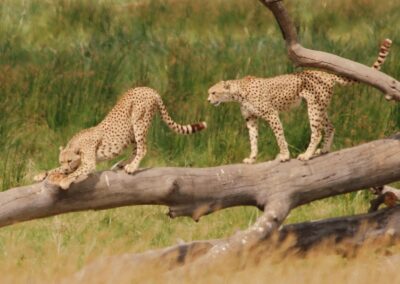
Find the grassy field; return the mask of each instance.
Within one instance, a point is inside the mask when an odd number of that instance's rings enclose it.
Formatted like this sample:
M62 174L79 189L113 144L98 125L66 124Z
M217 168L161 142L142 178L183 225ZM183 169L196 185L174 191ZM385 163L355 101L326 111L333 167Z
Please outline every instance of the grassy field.
M97 124L127 88L146 85L159 91L173 117L180 122L208 121L209 129L197 135L187 137L174 135L157 116L149 135L149 151L141 166L187 166L200 167L239 162L250 153L247 132L237 104L223 105L218 108L211 107L206 100L208 87L222 79L238 78L248 74L266 77L294 71L294 67L288 59L280 32L271 14L257 1L239 0L193 1L187 0L139 1L117 0L113 1L67 0L48 1L34 0L2 0L0 4L0 190L29 183L38 171L57 166L58 146L64 145L76 131ZM207 216L198 224L186 219L169 220L165 215L166 208L144 206L95 212L75 213L21 224L0 230L0 273L7 276L4 281L16 282L54 280L75 271L95 258L120 252L134 252L175 244L178 239L189 240L224 237L252 223L259 213L253 208L235 208ZM396 0L381 1L375 0L286 1L305 46L330 52L371 65L377 56L379 42L386 37L393 39L393 47L382 71L400 79L400 3ZM337 88L330 110L332 120L337 129L333 149L345 148L389 135L400 129L400 105L386 102L381 93L373 88L358 84ZM355 193L313 203L295 210L287 219L291 222L365 212L369 198L366 193ZM305 106L281 115L293 157L306 149L310 134ZM277 154L278 149L271 130L262 122L260 130L260 161L271 159ZM114 162L100 164L99 169L106 169Z

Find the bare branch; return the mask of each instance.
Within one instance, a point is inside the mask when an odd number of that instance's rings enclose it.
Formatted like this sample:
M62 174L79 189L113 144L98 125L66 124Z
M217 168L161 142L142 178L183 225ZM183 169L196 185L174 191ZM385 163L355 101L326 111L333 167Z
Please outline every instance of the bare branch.
M359 63L328 53L304 48L298 41L296 29L286 9L281 1L267 0L258 0L272 11L275 17L281 30L287 46L289 56L296 66L321 68L365 83L374 87L386 94L385 98L389 100L393 99L399 101L400 99L400 82L384 73Z
M213 258L220 257L228 253L237 252L241 250L245 247L250 247L258 243L259 241L268 237L280 226L290 212L291 206L290 200L287 198L273 198L265 208L264 212L256 221L253 225L246 230L240 231L225 241L222 241L216 244L210 251L208 255ZM204 261L208 261L206 258Z

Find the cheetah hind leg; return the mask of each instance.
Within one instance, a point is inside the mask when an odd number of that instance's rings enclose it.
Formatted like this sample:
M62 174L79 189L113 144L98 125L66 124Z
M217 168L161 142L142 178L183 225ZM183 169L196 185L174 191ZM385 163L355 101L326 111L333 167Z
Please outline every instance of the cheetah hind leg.
M306 151L298 156L298 159L302 161L306 161L311 159L313 157L322 138L322 125L320 120L322 115L321 114L318 110L316 106L310 103L308 103L308 114L310 122L311 133L311 137L309 145Z
M125 172L129 174L133 174L138 168L141 161L144 157L146 155L147 149L145 138L141 138L137 144L138 144L137 148L137 152L134 158L130 160L132 161L131 162L125 165L124 168Z
M120 170L124 168L127 165L131 163L136 155L137 148L136 146L136 142L134 142L132 143L133 147L133 153L131 158L127 159L122 159L113 165L110 169L111 170Z
M322 147L315 152L315 156L322 155L330 152L333 141L334 135L335 130L332 123L330 121L326 114L325 118L324 119L324 139L322 145Z
M141 161L146 154L147 150L146 140L147 142L147 133L151 123L152 113L149 112L144 115L142 119L138 120L133 119L133 125L136 144L136 154L132 161L128 164L124 166L125 172L129 174L133 174L138 168Z

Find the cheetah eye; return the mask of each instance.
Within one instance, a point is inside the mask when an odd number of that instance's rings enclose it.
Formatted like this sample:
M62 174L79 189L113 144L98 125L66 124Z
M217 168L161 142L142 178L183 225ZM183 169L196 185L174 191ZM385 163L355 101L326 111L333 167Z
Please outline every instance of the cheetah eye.
M217 93L214 91L210 93L213 95L215 95Z
M69 163L73 161L70 159L66 161Z

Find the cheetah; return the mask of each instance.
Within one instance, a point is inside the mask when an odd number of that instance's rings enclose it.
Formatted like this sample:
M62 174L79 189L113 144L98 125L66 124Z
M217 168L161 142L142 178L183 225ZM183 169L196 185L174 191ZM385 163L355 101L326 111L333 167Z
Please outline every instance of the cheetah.
M330 152L334 135L334 128L328 117L327 109L332 97L335 83L345 85L356 81L345 77L317 70L307 70L297 73L281 75L273 78L258 78L249 76L236 80L220 81L208 89L208 101L216 106L223 102L238 102L241 107L241 113L245 120L249 133L251 151L250 156L244 159L244 163L251 164L255 162L258 151L257 141L258 137L258 131L257 118L261 118L267 121L274 132L280 151L276 158L282 162L291 159L281 122L278 113L299 105L302 99L306 100L311 131L311 139L307 150L298 156L299 160L307 161L314 156ZM385 60L391 45L391 40L385 39L381 45L379 55L372 67L379 70ZM324 132L324 138L321 149L317 148L322 139L322 132Z
M151 122L157 109L160 113L162 118L169 128L179 134L191 134L202 130L206 128L207 124L203 122L187 125L182 125L175 123L169 115L165 106L159 94L153 89L146 87L139 87L134 89L130 89L124 93L117 103L108 114L98 125L91 128L80 131L69 141L65 148L60 148L59 161L61 166L38 175L34 177L35 181L42 181L48 176L52 176L59 180L58 185L63 189L68 189L73 182L77 182L85 179L87 175L95 171L96 166L96 162L110 159L115 157L121 153L129 144L133 144L133 158L129 163L124 166L126 173L131 174L135 172L146 153L146 138Z

